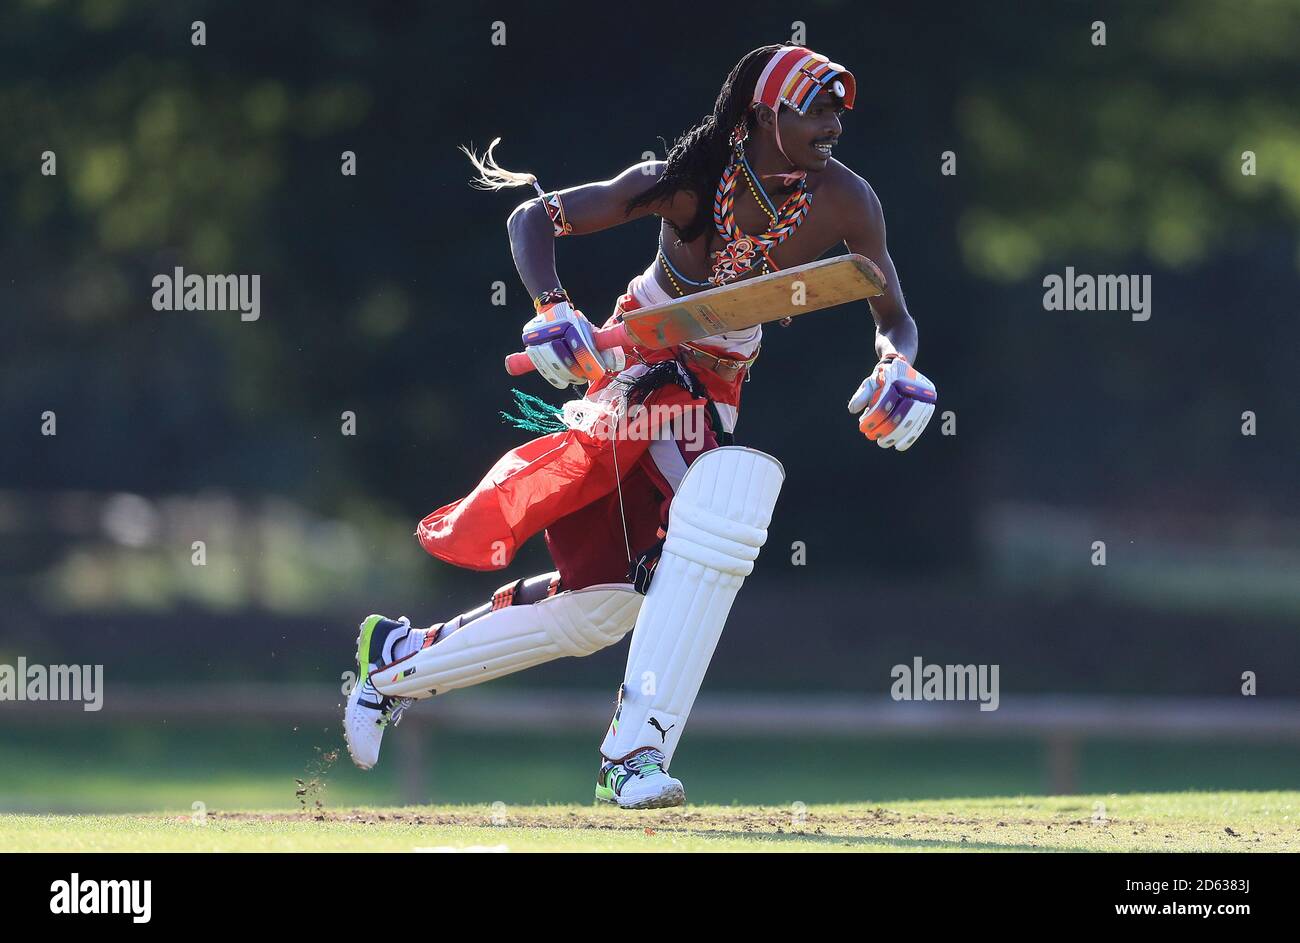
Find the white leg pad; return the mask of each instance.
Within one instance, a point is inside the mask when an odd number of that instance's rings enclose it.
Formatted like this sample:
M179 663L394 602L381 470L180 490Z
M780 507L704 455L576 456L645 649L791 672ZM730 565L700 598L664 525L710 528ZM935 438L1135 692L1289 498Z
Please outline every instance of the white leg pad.
M565 656L586 656L618 641L631 630L644 598L627 584L600 584L573 591L565 591L531 604L510 605L483 615L446 637L372 675L375 688L385 696L424 698L488 681Z
M643 746L662 750L668 767L736 595L766 539L769 522L785 474L778 460L758 450L729 446L707 451L690 465L672 501L665 543L633 632L626 672L614 718L600 751L607 759L620 760Z

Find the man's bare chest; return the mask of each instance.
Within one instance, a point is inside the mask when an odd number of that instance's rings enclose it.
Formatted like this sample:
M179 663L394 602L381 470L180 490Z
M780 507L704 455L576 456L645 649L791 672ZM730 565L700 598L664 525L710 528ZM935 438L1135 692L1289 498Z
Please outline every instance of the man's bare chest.
M842 240L844 230L833 195L833 188L823 186L811 191L810 208L800 223L783 238L769 237L768 255L779 270L815 260ZM703 281L711 274L718 253L726 248L727 240L718 230L716 224L711 224L701 236L688 243L680 242L672 228L664 223L663 242L670 261L690 278ZM764 207L754 195L747 193L737 198L734 208L734 226L740 233L750 237L767 236L775 229L773 216L779 221L780 206L787 194L773 194L769 206Z

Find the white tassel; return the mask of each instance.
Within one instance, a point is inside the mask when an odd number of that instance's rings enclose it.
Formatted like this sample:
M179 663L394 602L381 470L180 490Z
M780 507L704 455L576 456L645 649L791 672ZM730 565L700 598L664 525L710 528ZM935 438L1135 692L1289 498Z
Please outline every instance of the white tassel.
M595 401L584 399L573 400L565 403L561 408L561 416L566 426L570 429L584 433L594 438L612 433L618 426L625 402L624 398L620 396L610 401Z
M538 183L534 174L509 171L503 168L498 164L492 152L501 139L496 137L481 158L471 149L462 145L458 148L464 153L479 172L477 177L471 178L470 185L477 189L486 190L498 190L526 185L532 185L540 195L544 196L545 192Z

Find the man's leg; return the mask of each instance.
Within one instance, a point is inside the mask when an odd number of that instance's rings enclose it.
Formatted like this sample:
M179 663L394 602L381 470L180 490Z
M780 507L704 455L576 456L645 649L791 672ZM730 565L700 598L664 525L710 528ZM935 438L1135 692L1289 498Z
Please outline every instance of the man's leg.
M656 543L665 500L655 481L639 465L626 475L620 488L554 521L545 534L557 572L509 584L494 594L493 601L424 631L374 615L364 622L358 642L359 681L345 712L346 737L354 762L366 769L376 761L383 732L412 701L492 679L567 655L583 656L616 642L631 630L643 599L627 581L629 545L634 555Z
M758 556L785 473L775 458L757 450L732 446L713 449L695 458L681 479L670 507L666 538L634 630L624 679L614 717L600 750L604 759L596 797L630 808L647 808L684 802L682 785L666 773L735 597Z
M398 649L398 659L372 675L376 690L383 696L424 698L481 683L564 656L586 656L619 640L630 630L642 600L625 584L599 584L572 591L554 592L559 585L558 572L506 585L494 595L493 601L438 626L409 634L405 651Z
M626 584L599 584L572 591L562 591L558 572L512 582L497 591L490 602L429 629L411 629L410 624L373 615L362 623L358 644L359 680L349 696L344 719L345 738L355 764L369 769L377 760L383 734L389 725L397 722L411 701L474 685L565 656L586 656L619 640L631 629L643 599Z

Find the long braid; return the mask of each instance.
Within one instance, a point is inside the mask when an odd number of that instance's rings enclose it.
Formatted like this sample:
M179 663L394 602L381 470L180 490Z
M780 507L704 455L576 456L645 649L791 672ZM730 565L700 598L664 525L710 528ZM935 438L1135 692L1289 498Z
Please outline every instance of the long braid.
M665 171L652 187L627 203L627 211L662 199L682 190L694 191L698 198L697 212L688 227L680 228L670 222L682 242L691 242L712 226L713 201L719 178L731 159L730 134L743 117L753 131L753 117L749 110L755 84L771 56L779 49L780 45L769 45L753 50L742 57L723 84L712 113L680 137L669 151Z

